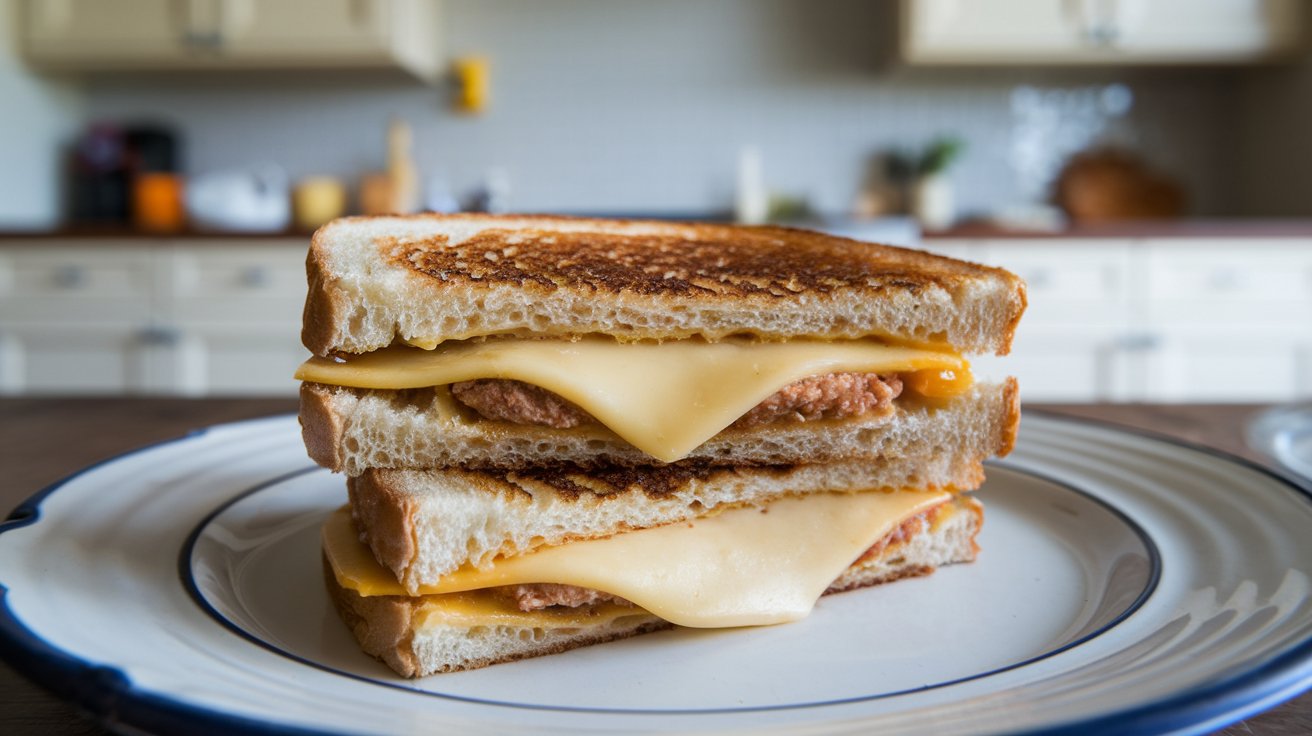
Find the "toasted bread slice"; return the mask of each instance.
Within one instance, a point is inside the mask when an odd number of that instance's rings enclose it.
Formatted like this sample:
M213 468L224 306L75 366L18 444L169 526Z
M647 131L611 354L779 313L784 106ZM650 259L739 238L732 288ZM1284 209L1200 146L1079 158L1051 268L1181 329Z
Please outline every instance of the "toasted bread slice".
M356 389L303 383L300 419L309 456L325 467L355 476L371 468L422 469L452 467L516 469L544 465L648 465L656 461L599 424L566 429L510 423L473 416L455 406L445 387L402 391ZM917 460L928 483L952 476L958 463L974 464L991 455L1004 455L1011 450L1019 421L1019 396L1014 378L999 384L977 384L968 392L939 404L905 401L895 403L891 411L834 420L779 422L724 430L689 454L687 460L703 463L765 465L807 464L859 460L880 462L896 458Z
M479 472L456 469L437 471L372 471L348 480L352 517L361 539L410 594L414 594L461 567L482 567L497 559L526 554L542 548L687 521L732 508L763 506L779 499L819 493L875 490L959 491L976 489L983 480L982 457L945 450L952 462L926 468L917 455L881 463L855 462L774 467L694 465L593 469L559 468L509 472Z
M325 565L325 578L334 604L367 654L378 658L404 677L419 677L441 672L478 668L509 661L544 655L672 627L669 623L637 607L622 608L606 603L584 612L543 610L524 618L524 624L479 625L466 620L445 620L433 597L363 596L341 586L331 568ZM974 540L984 520L980 504L970 497L958 497L944 506L941 521L933 516L906 538L879 543L837 578L826 593L834 593L931 573L939 566L974 560L978 549Z
M915 251L787 228L599 220L541 216L433 215L406 217L343 218L326 225L314 234L307 262L309 281L302 340L315 355L370 352L400 339L425 344L490 335L558 337L599 334L626 340L752 335L767 339L806 337L832 339L875 337L926 343L947 343L960 352L1006 354L1026 301L1024 282L1008 272Z

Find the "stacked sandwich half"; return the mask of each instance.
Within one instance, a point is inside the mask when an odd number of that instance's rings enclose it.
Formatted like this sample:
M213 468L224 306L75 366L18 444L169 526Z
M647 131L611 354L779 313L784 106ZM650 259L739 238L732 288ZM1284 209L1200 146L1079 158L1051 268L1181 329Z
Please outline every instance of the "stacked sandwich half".
M300 369L305 446L318 463L346 474L350 504L329 519L323 534L326 579L337 608L365 650L407 677L489 665L670 627L727 627L779 623L807 616L820 595L932 572L938 565L973 560L983 512L967 492L983 482L983 460L1010 450L1019 418L1015 382L976 383L963 354L1006 353L1025 304L1024 284L1007 272L920 253L789 229L534 217L431 216L344 219L324 227L312 240L303 342L316 355Z

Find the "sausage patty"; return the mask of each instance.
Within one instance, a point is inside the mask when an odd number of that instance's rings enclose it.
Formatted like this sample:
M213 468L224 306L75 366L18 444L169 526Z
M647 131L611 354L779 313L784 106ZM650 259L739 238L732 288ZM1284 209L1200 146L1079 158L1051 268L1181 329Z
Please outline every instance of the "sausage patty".
M867 373L835 373L805 378L786 386L754 407L732 425L737 428L748 428L783 420L803 422L821 419L841 419L886 409L902 390L902 381L896 376L883 376ZM509 379L481 379L451 384L451 391L456 400L488 419L565 429L596 422L587 412L556 394L534 385Z

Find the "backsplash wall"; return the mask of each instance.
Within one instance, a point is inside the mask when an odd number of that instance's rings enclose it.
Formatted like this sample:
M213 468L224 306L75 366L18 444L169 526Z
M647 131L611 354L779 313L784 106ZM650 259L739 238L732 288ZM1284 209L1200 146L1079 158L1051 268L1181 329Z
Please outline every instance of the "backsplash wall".
M442 4L441 48L450 56L478 52L492 61L492 105L485 115L466 117L450 111L444 90L385 75L173 75L93 78L86 83L87 119L160 120L175 124L186 138L189 173L272 161L298 176L322 173L354 178L384 164L384 127L396 115L415 126L415 155L425 175L440 174L456 192L473 187L492 167L502 169L511 183L510 207L524 211L703 212L731 207L739 147L749 143L760 149L770 189L804 197L824 213L848 211L873 154L894 145L920 145L941 132L965 138L969 151L953 173L961 212L985 212L1017 203L1021 194L1009 161L1013 121L1008 100L1016 85L1075 89L1114 82L1125 82L1135 94L1135 105L1122 129L1152 162L1186 184L1194 214L1235 215L1232 150L1234 73L1196 70L1118 71L922 70L898 68L883 61L894 38L892 3L782 0L615 2L604 0L448 0Z

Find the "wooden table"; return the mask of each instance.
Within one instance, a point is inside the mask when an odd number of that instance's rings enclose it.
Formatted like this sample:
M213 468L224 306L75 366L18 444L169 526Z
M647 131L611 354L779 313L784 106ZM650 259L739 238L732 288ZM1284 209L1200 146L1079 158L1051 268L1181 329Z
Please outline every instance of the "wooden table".
M174 437L196 427L296 410L293 400L139 399L0 399L0 463L5 479L0 486L0 509L8 509L52 482L91 463L144 444ZM1245 421L1258 408L1249 406L1188 406L1084 405L1032 407L1139 427L1209 445L1253 459L1261 460L1244 446L1241 433ZM106 731L73 708L26 681L7 666L0 662L0 734L102 734ZM1312 692L1220 732L1227 735L1252 734L1283 736L1312 734Z

